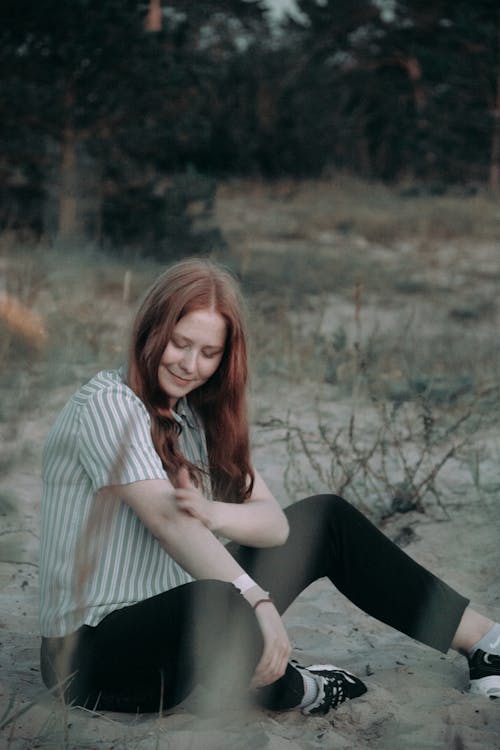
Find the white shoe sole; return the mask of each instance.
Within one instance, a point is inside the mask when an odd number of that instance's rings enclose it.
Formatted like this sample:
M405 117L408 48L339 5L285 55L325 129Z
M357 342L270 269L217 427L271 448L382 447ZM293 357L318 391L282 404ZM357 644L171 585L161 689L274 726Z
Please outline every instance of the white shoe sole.
M500 676L490 676L474 680L471 681L469 691L473 694L480 695L491 698L491 699L500 698Z

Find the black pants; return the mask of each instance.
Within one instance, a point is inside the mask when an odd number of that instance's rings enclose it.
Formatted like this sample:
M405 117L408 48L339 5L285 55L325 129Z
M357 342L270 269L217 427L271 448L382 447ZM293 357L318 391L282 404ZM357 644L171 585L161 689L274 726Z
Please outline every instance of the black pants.
M65 699L73 703L108 710L149 712L174 706L185 698L197 683L206 684L221 702L245 691L262 651L262 636L253 610L232 585L218 581L195 581L110 614L95 627L80 627L66 672L74 676L67 681ZM407 635L443 652L448 650L468 601L412 559L386 537L362 514L343 499L333 495L321 495L308 498L290 506L285 510L290 526L289 538L284 546L260 549L231 544L227 547L242 566L265 590L269 590L281 614L309 584L322 577L328 577L339 590L364 611ZM257 691L259 701L268 708L281 710L297 706L303 695L302 677L290 664L285 675L273 685ZM67 646L67 639L54 638L42 640L42 677L49 688L66 675L56 669L57 655Z

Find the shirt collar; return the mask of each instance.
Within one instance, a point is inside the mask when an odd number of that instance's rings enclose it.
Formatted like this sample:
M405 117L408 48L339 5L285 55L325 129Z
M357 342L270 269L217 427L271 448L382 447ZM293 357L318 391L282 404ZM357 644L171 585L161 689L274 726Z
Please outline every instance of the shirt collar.
M192 429L197 427L193 414L186 397L182 397L176 404L176 410L170 408L170 412L175 420L182 428L185 422Z

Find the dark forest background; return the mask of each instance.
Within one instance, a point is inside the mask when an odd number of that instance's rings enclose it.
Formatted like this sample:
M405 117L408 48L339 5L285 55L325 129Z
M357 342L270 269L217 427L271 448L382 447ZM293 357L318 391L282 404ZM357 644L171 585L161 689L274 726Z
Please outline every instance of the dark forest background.
M3 0L0 10L0 227L51 238L84 237L106 248L140 247L142 251L161 258L190 249L193 231L203 237L207 249L219 240L211 218L217 180L235 177L257 177L266 179L332 177L341 172L395 184L408 191L442 192L455 185L466 193L486 187L498 191L500 178L500 13L497 0L397 0L387 3L364 0L297 0L298 13L273 23L264 3L248 0L64 0Z

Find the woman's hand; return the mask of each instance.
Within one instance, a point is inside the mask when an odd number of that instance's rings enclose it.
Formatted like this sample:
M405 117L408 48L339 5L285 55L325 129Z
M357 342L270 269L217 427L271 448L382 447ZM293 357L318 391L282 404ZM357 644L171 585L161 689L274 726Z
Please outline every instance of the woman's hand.
M264 641L264 649L251 682L251 688L263 687L276 681L285 674L291 651L291 645L281 618L274 604L266 602L259 605L255 611L262 633Z
M209 529L213 530L214 521L213 506L213 502L207 500L204 496L192 483L187 469L182 466L177 475L177 486L174 491L174 495L179 509L197 519Z
M254 673L251 683L251 687L261 687L273 683L285 673L291 651L291 645L280 615L272 602L266 602L261 604L256 608L255 613L263 636L264 644L263 653ZM213 529L215 521L214 503L206 499L191 482L187 469L181 467L177 476L177 486L173 492L179 509L197 519L208 529ZM260 598L268 596L260 587L253 587L245 596L251 605Z

